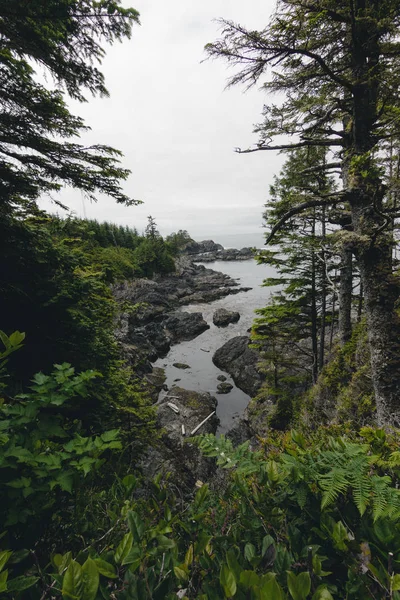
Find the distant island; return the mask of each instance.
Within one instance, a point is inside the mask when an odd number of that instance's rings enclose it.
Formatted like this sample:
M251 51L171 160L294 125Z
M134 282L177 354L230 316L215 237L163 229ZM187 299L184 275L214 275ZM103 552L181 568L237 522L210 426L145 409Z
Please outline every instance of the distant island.
M255 250L251 247L247 247L240 249L229 248L225 249L222 245L217 243L212 240L205 240L198 242L191 240L184 246L183 253L189 256L193 259L200 262L212 262L220 260L225 261L248 260L254 257Z

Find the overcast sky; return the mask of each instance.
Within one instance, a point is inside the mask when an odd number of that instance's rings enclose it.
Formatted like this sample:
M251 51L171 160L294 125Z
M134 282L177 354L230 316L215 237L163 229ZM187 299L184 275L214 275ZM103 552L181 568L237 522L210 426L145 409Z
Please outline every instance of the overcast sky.
M233 151L236 146L244 148L258 141L252 126L259 121L263 104L269 100L261 90L224 89L229 71L222 61L205 60L204 45L219 37L218 17L234 20L250 28L264 28L275 5L275 0L246 0L205 0L198 2L183 0L133 0L123 5L132 5L140 12L141 26L134 26L132 39L108 49L103 69L111 96L107 99L91 99L84 105L70 104L73 112L83 117L92 130L83 142L110 144L124 152L123 165L133 172L124 187L127 194L144 201L144 205L128 208L117 205L111 198L99 197L98 203L91 203L75 190L65 189L60 198L78 215L136 227L141 231L145 228L148 214L154 217L163 236L179 229L187 229L194 238L216 237L220 234L252 233L261 231L263 206L267 198L269 185L282 164L282 157L268 151L240 156ZM41 205L55 213L56 208L46 200Z

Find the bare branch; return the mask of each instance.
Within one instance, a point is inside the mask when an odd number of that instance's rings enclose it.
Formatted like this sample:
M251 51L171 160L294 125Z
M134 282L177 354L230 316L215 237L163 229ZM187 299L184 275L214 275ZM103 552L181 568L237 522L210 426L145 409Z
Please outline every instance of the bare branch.
M326 195L317 199L307 201L292 208L283 215L273 227L264 245L268 245L279 230L290 218L300 213L308 208L331 205L329 204L338 204L345 201L346 193L341 191L339 194L335 193Z
M323 165L316 166L314 167L310 167L299 172L303 175L321 172L325 172L327 170L339 168L343 167L341 162L332 162L334 163L330 163Z
M255 148L250 148L243 150L240 148L235 148L235 152L240 153L249 153L256 152L262 150L289 150L298 148L311 147L322 147L339 146L343 146L343 142L336 140L317 139L315 140L309 140L296 143L292 144L286 144L273 146L265 145L259 145Z

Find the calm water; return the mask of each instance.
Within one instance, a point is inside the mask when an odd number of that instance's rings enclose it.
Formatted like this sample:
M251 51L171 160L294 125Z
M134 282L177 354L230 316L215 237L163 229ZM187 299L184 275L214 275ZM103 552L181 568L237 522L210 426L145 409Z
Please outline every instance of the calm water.
M172 347L167 357L158 360L154 365L165 368L168 388L178 385L184 388L199 391L207 391L215 395L218 401L217 413L220 419L220 432L224 432L232 426L237 418L248 404L250 397L235 386L229 394L215 394L218 382L217 376L223 374L227 377L227 381L234 385L234 383L228 374L217 369L212 362L212 357L215 351L227 341L233 337L246 334L252 323L255 309L265 306L272 289L261 287L263 279L274 275L273 270L265 266L258 266L254 260L242 261L219 261L212 263L207 263L206 267L226 273L238 281L241 287L253 287L251 291L229 296L208 304L195 304L186 306L181 309L190 312L201 312L203 317L210 326L208 330L193 340L184 342ZM232 324L225 328L217 328L212 321L213 313L218 307L238 311L241 317L238 323ZM175 361L190 365L190 369L181 370L172 366Z

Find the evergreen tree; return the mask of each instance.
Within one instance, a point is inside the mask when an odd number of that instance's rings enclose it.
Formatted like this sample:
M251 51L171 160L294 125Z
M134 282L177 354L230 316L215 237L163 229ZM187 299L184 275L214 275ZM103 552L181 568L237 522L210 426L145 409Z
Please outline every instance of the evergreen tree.
M334 267L333 252L327 233L327 216L325 208L312 207L284 224L271 242L275 249L260 251L258 255L258 263L271 265L277 271L277 276L266 280L263 285L270 286L280 285L280 289L272 294L270 303L264 308L257 310L258 315L253 328L253 340L262 351L268 391L279 405L273 418L275 427L279 413L279 426L288 424L281 419L290 417L292 400L311 383L316 382L318 375L324 364L327 341L326 330L333 317L335 291L332 287L331 271ZM319 164L325 160L325 151L320 149L299 149L290 153L280 175L270 189L270 198L264 218L269 231L288 210L312 198L317 198L335 188L334 181L314 172L304 177L311 165Z
M346 239L357 259L364 295L378 423L400 424L400 407L397 382L400 378L400 321L395 309L399 288L393 273L392 257L393 239L393 218L399 213L391 204L387 191L379 153L381 143L398 133L398 89L400 82L399 43L400 7L396 0L280 0L272 23L262 31L249 31L237 24L223 21L223 38L207 47L210 55L224 58L240 67L229 83L253 85L271 67L270 77L264 84L264 90L286 95L281 104L269 104L264 109L264 121L256 128L261 137L258 145L245 152L307 147L323 147L331 150L333 159L324 166L324 170L341 169L345 190L300 205L295 209L297 213L315 206L339 205L345 200L350 206L352 232L347 232ZM271 232L271 238L284 222L296 213L289 209ZM273 138L284 135L292 137L290 141L274 143Z
M63 92L82 102L85 90L94 95L107 95L103 75L97 67L105 55L103 44L121 40L131 35L132 24L138 22L138 14L133 8L122 8L118 0L37 0L33 2L0 0L0 95L1 99L0 120L0 214L7 214L17 207L33 210L39 194L57 191L65 184L78 188L94 200L98 191L105 193L123 203L137 203L122 192L121 183L130 173L119 166L120 152L108 146L99 144L86 148L76 140L87 128L82 119L71 114L63 98ZM46 76L56 84L55 89L47 89L38 80L36 67L45 71Z

